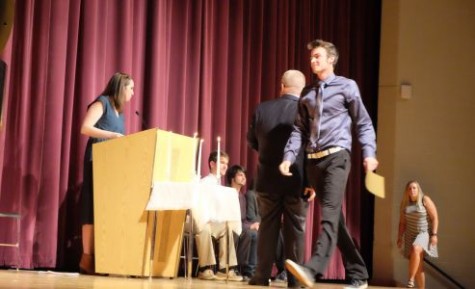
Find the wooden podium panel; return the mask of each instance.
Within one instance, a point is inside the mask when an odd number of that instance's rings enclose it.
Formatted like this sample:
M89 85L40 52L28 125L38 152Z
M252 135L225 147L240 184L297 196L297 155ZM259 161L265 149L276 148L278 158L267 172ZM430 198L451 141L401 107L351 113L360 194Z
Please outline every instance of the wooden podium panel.
M155 129L151 129L142 132L96 144L93 148L95 242L96 273L102 273L139 276L177 277L179 257L181 249L185 211L145 211L153 181L171 180L190 181L193 175L194 163L194 153L196 149L196 139ZM152 247L152 235L154 230L156 224L155 242ZM154 250L153 265L150 260L151 250Z

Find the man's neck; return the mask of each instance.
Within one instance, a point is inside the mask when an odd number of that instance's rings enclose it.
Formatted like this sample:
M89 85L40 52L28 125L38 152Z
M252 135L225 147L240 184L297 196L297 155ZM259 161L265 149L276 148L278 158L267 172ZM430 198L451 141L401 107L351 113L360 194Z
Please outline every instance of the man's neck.
M242 186L233 184L230 186L232 187L239 193L241 190Z
M292 95L298 97L300 96L300 92L295 89L287 88L285 88L281 90L281 94L280 94L281 96L286 95Z
M211 177L217 180L219 185L220 183L221 185L221 176L217 176L216 173L213 173L211 171L207 177L209 178Z
M318 79L322 81L326 80L328 77L334 73L334 70L332 69L327 69L329 70L322 71L316 74Z

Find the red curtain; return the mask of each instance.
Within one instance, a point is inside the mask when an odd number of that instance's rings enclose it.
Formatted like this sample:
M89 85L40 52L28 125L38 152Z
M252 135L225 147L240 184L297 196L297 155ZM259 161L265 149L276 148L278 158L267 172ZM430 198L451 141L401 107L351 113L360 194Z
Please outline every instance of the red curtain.
M191 136L196 132L205 139L203 150L204 159L216 146L216 137L221 136L221 145L230 155L232 164L239 163L247 167L250 175L255 172L256 154L247 147L245 136L250 118L258 102L278 97L280 77L285 70L292 68L301 70L312 80L306 45L311 39L320 38L335 42L341 53L337 73L357 80L371 114L375 117L379 37L380 1L364 0L259 0L158 0L154 1L138 0L16 0L13 32L0 57L7 65L4 100L3 125L0 130L0 211L20 212L22 216L21 243L21 268L70 268L77 263L76 249L80 244L78 201L82 177L82 159L87 138L80 135L79 128L87 106L102 90L110 76L117 71L129 72L135 80L135 95L125 110L127 132L132 133L142 130L142 124L149 128L155 127ZM369 203L361 184L361 160L355 152L354 163L346 202L352 202L346 211L349 227L358 243L366 223L372 225L372 207L369 214L361 210L362 204ZM0 248L0 266L16 265L15 251L7 248ZM340 260L335 256L326 278L344 279L344 271ZM318 223L310 215L308 225L308 255L318 229ZM15 228L11 223L0 226L0 235L7 239L14 238ZM206 163L202 164L203 175L207 170ZM361 223L361 219L369 215L369 219Z

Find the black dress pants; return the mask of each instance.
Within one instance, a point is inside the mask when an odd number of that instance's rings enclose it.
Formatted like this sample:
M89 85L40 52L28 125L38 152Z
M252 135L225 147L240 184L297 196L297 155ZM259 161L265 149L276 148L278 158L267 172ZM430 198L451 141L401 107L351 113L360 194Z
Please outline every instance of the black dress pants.
M309 160L306 167L308 179L311 184L316 190L317 198L321 207L321 232L314 246L314 250L312 258L304 265L312 270L317 278L323 275L328 265L329 260L337 245L341 252L346 273L347 279L357 279L364 280L368 279L368 275L365 263L362 257L358 251L347 229L342 211L342 205L351 166L351 160L349 151L344 150L317 160Z
M306 214L308 205L301 197L299 192L293 193L289 192L285 193L271 192L258 192L257 195L259 210L261 221L258 234L259 234L257 249L258 261L255 279L262 281L268 280L271 276L272 266L276 259L277 244L282 225L284 241L284 253L285 257L299 263L303 262L304 250L304 239ZM289 273L289 284L296 282Z

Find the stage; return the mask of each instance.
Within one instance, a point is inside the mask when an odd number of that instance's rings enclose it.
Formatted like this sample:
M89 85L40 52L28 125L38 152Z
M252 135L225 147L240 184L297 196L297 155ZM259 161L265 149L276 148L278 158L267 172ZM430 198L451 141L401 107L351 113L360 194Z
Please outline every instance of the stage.
M194 278L190 280L182 278L171 279L165 278L134 278L118 276L97 276L81 275L77 273L67 273L50 271L0 270L0 289L101 289L119 289L123 288L132 289L181 289L185 288L202 289L220 289L224 288L235 289L245 288L250 289L254 288L258 289L267 288L286 288L285 283L279 283L273 284L269 287L259 286L250 286L243 282L205 281ZM341 289L344 285L340 284L316 283L313 288L324 289ZM369 286L368 288L373 289L394 288L396 287L385 287Z

